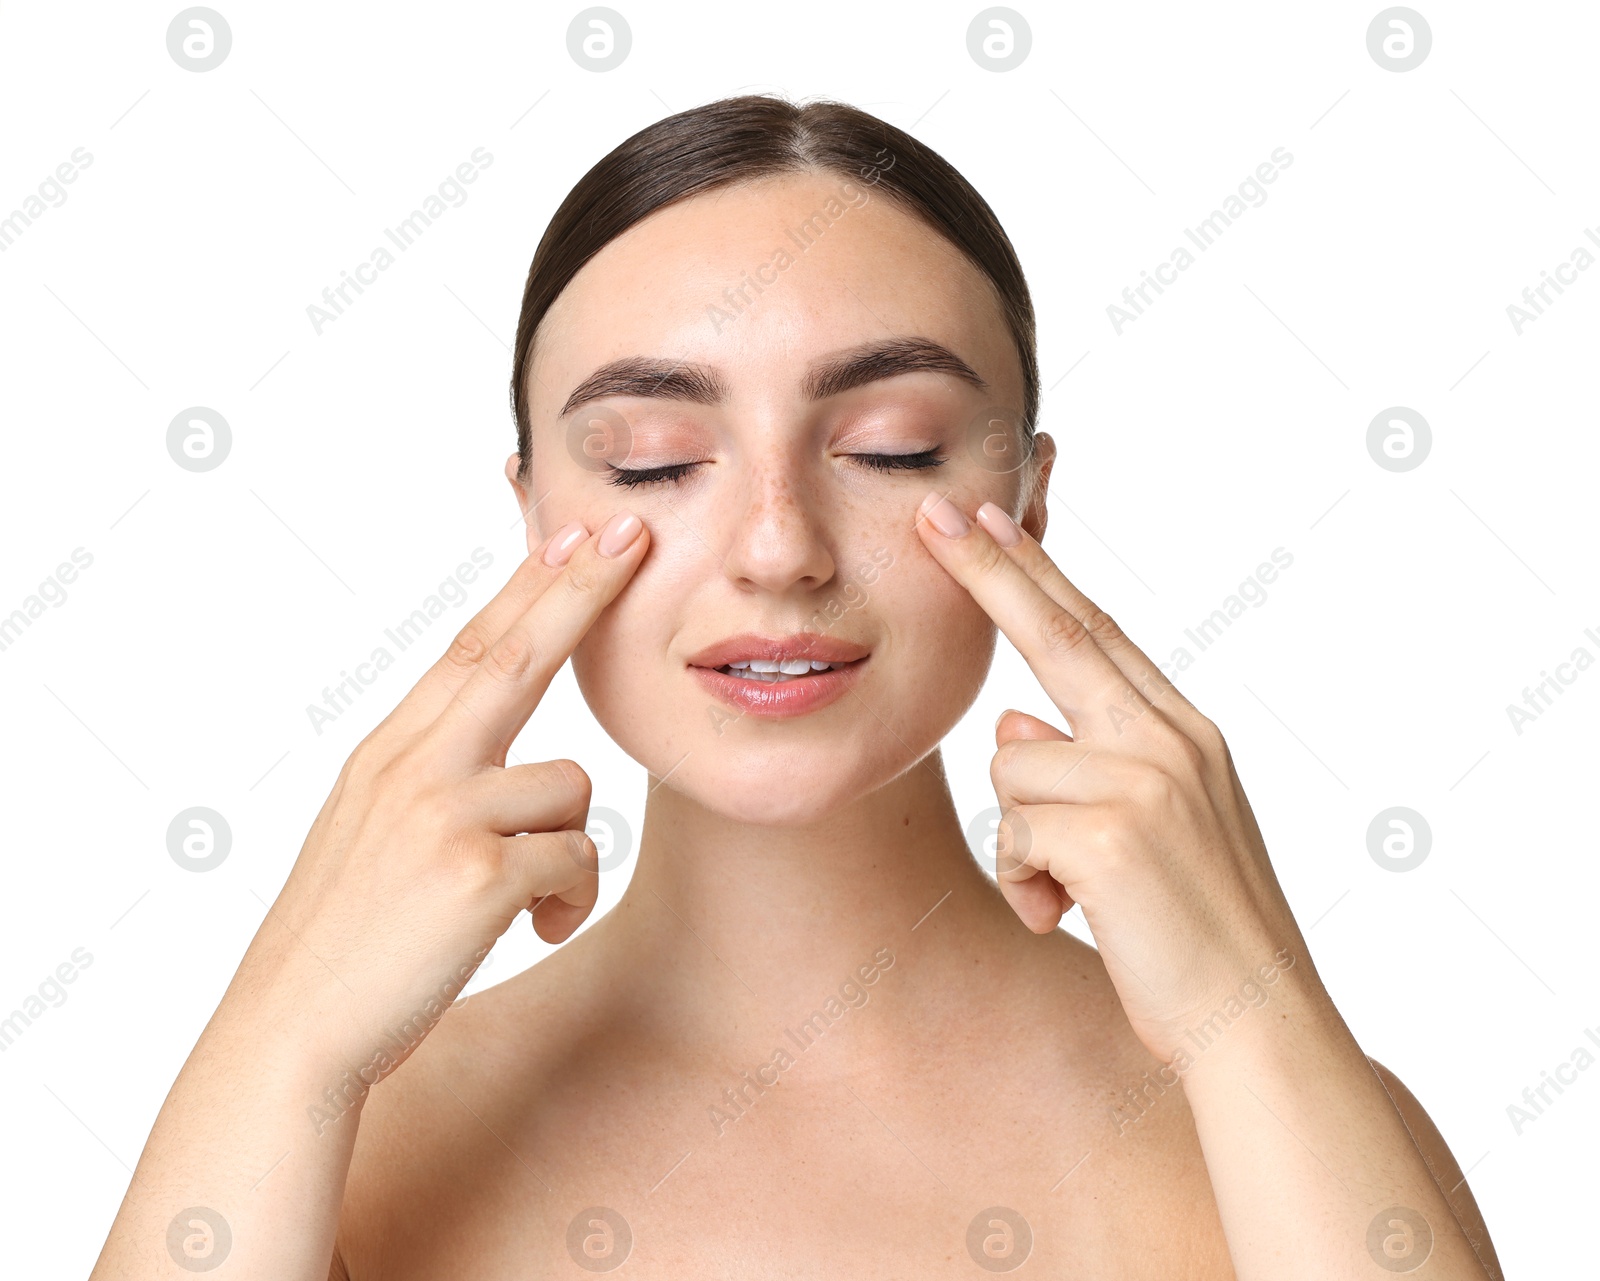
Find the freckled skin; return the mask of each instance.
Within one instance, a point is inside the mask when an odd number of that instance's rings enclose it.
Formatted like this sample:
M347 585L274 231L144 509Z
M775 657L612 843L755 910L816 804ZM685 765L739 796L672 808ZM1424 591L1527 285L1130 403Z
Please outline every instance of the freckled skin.
M624 506L643 517L652 539L642 565L571 656L580 689L603 729L652 776L630 878L618 905L542 961L455 1010L366 1102L345 1196L335 1275L401 1281L441 1275L586 1276L568 1257L569 1227L594 1205L620 1213L633 1235L628 1277L973 1277L968 1230L986 1206L1012 1207L1035 1233L1027 1274L1219 1279L1232 1275L1192 1121L1179 1090L1120 1132L1116 1109L1156 1063L1134 1037L1097 954L1063 930L1036 936L1022 924L970 852L937 745L976 700L997 647L993 621L925 549L913 521L930 487L969 512L992 500L1041 537L1054 443L1039 433L1037 463L1010 473L991 471L968 449L968 426L995 406L1021 408L1022 372L992 286L952 247L877 191L850 209L718 333L706 310L786 241L786 234L839 189L839 177L806 173L708 193L659 212L607 246L570 282L537 334L530 386L534 444L525 486L507 462L533 547L573 518L593 532ZM809 715L774 722L720 714L685 664L691 654L734 633L823 630L872 649L854 692ZM720 368L729 394L719 407L608 397L603 416L627 420L633 469L700 460L678 484L618 488L568 454L563 400L601 364L634 355ZM808 403L801 378L810 361L884 337L927 337L955 351L988 385L921 371ZM788 1037L879 952L893 957L864 1002L802 1051ZM936 448L947 461L932 470L878 472L850 456ZM759 1096L744 1077L771 1062L777 1046L797 1059ZM732 1091L748 1091L736 1121L717 1116ZM536 744L544 758L567 751L555 738ZM597 799L619 784L596 777Z
M931 484L971 511L987 499L1020 517L1031 469L1003 474L984 469L966 450L967 426L989 404L1022 405L1021 373L993 288L965 257L881 194L851 209L718 333L706 310L757 263L769 260L801 209L814 209L839 188L836 176L791 176L693 198L658 213L611 244L585 266L553 306L536 340L530 396L534 441L529 493L548 494L529 529L530 547L575 516L595 530L616 510L631 503L651 528L653 545L644 565L573 655L574 674L598 721L628 753L660 777L688 752L671 785L701 802L753 823L801 823L875 789L931 750L973 703L992 660L996 628L971 598L926 552L913 527L914 510ZM814 630L871 646L874 656L855 691L875 716L848 697L813 715L777 726L751 716L729 721L681 670L688 654L732 632ZM733 391L717 408L616 398L606 402L633 427L634 466L657 466L698 456L714 460L674 485L619 489L570 458L558 412L568 391L600 363L635 354L721 366ZM886 334L932 337L962 356L991 385L988 394L948 375L920 372L857 390L823 406L804 401L798 384L810 360ZM938 444L949 461L931 470L873 473L835 451L912 452ZM775 770L804 770L809 789L785 794L757 786ZM853 605L830 624L829 606Z

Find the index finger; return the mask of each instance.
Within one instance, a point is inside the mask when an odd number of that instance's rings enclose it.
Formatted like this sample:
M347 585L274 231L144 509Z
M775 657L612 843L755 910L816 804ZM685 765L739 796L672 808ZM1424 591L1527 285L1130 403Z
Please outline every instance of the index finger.
M512 743L541 700L549 684L601 612L613 601L639 565L650 541L640 517L626 510L615 513L594 537L579 546L551 586L505 629L428 730L448 754L464 761L503 763Z
M578 542L587 537L588 531L581 521L572 521L558 530L521 561L501 590L468 621L441 655L397 705L380 727L403 734L421 731L434 722L506 629L553 584Z
M998 537L997 542L1015 539L1004 547L1008 555L1021 566L1025 573L1049 596L1081 622L1095 642L1146 699L1168 711L1198 715L1198 711L1139 646L1121 630L1113 618L1071 582L1038 541L993 503L984 503L976 513L977 523Z
M918 529L930 553L975 599L1026 660L1053 703L1068 720L1075 739L1094 738L1119 729L1122 721L1142 716L1151 707L1076 616L1047 593L980 525L975 525L947 498L931 490L918 508Z

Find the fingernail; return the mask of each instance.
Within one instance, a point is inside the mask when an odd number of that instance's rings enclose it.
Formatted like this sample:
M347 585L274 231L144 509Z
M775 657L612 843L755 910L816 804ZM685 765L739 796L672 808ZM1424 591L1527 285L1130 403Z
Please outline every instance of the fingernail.
M1021 532L1015 523L1005 511L992 502L986 502L975 512L979 522L1000 546L1007 547L1014 546L1021 541Z
M632 545L642 529L642 522L632 512L617 512L603 527L598 543L597 550L602 557L613 558L619 555Z
M997 734L1001 722L1002 722L1006 715L1008 715L1012 709L1004 709L997 718L994 726L994 730Z
M562 526L552 538L546 548L542 558L545 564L552 567L560 567L567 562L575 549L588 533L581 521L573 520Z
M924 499L924 516L939 532L947 537L954 539L964 536L970 530L970 524L957 507L946 498L937 495L934 490ZM929 506L929 500L936 499Z

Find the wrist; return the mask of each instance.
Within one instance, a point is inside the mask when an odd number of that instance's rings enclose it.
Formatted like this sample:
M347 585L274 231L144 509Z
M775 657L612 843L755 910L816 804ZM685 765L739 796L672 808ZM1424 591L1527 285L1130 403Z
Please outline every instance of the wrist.
M1355 1043L1303 948L1298 951L1280 949L1273 960L1258 968L1233 992L1218 1000L1212 1009L1197 1015L1176 1041L1173 1063L1188 1088L1217 1077L1236 1078L1241 1071L1291 1072L1313 1060L1338 1053L1343 1043L1356 1050Z
M206 1031L235 1050L272 1063L276 1071L303 1082L330 1080L359 1056L364 1039L353 992L300 940L268 939L259 934L245 954Z

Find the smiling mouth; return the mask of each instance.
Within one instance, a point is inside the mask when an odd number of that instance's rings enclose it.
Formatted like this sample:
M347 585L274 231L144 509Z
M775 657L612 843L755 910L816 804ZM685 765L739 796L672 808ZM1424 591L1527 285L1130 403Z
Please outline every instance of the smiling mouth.
M712 669L726 675L755 682L775 684L807 679L828 671L854 666L866 660L862 658L848 662L829 662L799 659L779 661L775 660L744 660Z
M861 643L814 632L797 632L783 637L749 633L728 637L701 650L688 659L689 669L718 702L761 720L779 721L809 715L840 700L861 678L860 668L870 659L871 649Z

